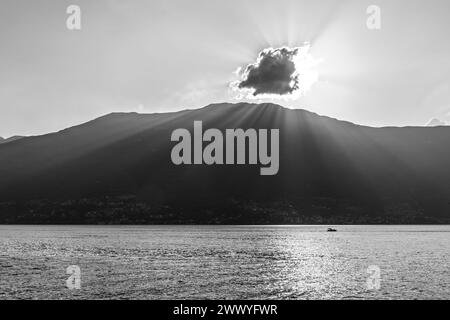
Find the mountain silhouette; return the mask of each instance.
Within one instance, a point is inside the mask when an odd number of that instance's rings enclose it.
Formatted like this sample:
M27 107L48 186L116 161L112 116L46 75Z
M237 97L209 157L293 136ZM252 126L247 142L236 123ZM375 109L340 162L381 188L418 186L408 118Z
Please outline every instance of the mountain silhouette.
M274 104L221 103L199 109L157 114L113 113L83 124L50 134L23 138L0 146L0 221L13 222L40 222L113 223L119 222L138 223L151 222L170 223L293 223L331 221L336 222L448 222L450 214L450 127L395 127L375 128L357 125L297 109L287 109ZM278 175L261 177L258 165L174 165L170 158L171 150L176 143L170 140L172 130L185 128L192 132L195 120L203 120L203 129L216 128L221 130L238 128L280 129L280 163ZM103 213L101 219L97 216L104 206L109 206L107 212L120 212L120 219ZM67 221L57 214L68 215L75 211ZM127 212L140 217L132 220ZM147 213L159 219L147 219Z
M6 138L4 138L0 137L0 144L5 143L7 143L18 140L23 138L23 136L13 136L9 138L4 139Z

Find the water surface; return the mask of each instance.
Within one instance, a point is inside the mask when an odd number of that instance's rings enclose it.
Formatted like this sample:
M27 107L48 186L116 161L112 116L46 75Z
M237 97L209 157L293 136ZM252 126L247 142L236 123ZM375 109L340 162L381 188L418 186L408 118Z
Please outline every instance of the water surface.
M337 233L328 233L325 226L0 226L0 299L204 299L450 299L450 226L337 226ZM81 290L71 290L66 287L66 268L71 265L78 265L81 270ZM380 269L380 288L368 289L367 278L372 276L366 271L370 265Z

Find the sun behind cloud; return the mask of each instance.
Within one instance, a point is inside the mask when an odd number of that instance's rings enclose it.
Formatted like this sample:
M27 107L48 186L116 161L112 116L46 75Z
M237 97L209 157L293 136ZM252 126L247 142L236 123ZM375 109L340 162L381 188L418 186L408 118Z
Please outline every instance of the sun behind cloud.
M307 42L303 46L295 47L266 48L260 52L256 61L243 68L239 67L235 73L239 79L232 82L230 86L235 95L235 99L256 99L265 98L291 100L299 97L305 94L319 78L319 74L315 68L321 61L314 58L310 52L311 47Z

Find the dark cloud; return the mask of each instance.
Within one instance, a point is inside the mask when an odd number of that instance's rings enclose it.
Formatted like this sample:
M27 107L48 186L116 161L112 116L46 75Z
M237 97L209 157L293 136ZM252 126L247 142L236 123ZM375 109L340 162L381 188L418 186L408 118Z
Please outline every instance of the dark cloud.
M236 85L240 89L252 89L254 96L265 94L276 94L281 95L290 94L299 88L299 81L295 66L294 59L298 52L299 48L281 48L271 49L266 49L261 52L256 63L248 65L244 70L242 80Z

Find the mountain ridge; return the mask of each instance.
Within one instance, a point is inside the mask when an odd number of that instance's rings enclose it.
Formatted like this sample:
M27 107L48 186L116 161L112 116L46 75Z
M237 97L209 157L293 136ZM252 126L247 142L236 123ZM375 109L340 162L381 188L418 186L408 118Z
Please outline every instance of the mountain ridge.
M137 116L157 116L182 113L227 105L236 106L256 106L267 105L281 108L287 111L300 112L304 112L315 116L356 126L375 129L396 128L413 128L434 129L444 127L446 128L450 126L429 126L425 125L421 126L416 125L398 126L391 125L383 126L373 126L360 124L345 120L321 114L302 108L293 108L287 107L274 103L251 103L243 102L231 103L223 102L221 103L212 103L200 108L188 108L180 110L167 112L158 112L144 113L131 111L129 112L124 111L112 112L101 115L85 122L79 123L57 131L30 136L15 135L8 138L0 137L0 144L7 141L10 142L25 138L31 138L55 134L86 125L93 122L100 121L104 119L130 115Z
M19 140L25 138L25 136L21 136L15 135L16 136L12 136L8 138L6 138L0 137L0 144L2 144L11 143L11 142Z
M131 223L155 223L156 215L158 223L305 223L323 219L351 222L386 221L447 221L450 207L450 153L446 147L450 138L450 127L368 127L315 114L306 110L289 109L273 104L210 104L203 108L164 113L141 114L135 113L112 113L55 133L27 138L0 146L0 204L0 221L10 221L37 222L116 223L118 218L99 218L96 214L101 203L122 203L116 209L104 208L105 212L120 210L122 220ZM215 128L222 130L229 128L278 128L280 132L280 170L277 176L260 178L257 167L248 165L228 166L176 166L171 163L170 152L175 143L170 141L171 132L178 128L186 128L191 132L194 120L203 120L204 129ZM55 210L65 216L68 211L79 212L69 221L46 214ZM126 211L140 211L139 219L130 219ZM61 210L62 203L74 203L75 208ZM33 218L31 212L39 211L40 218ZM89 210L79 202L88 200ZM121 202L123 197L130 200Z

